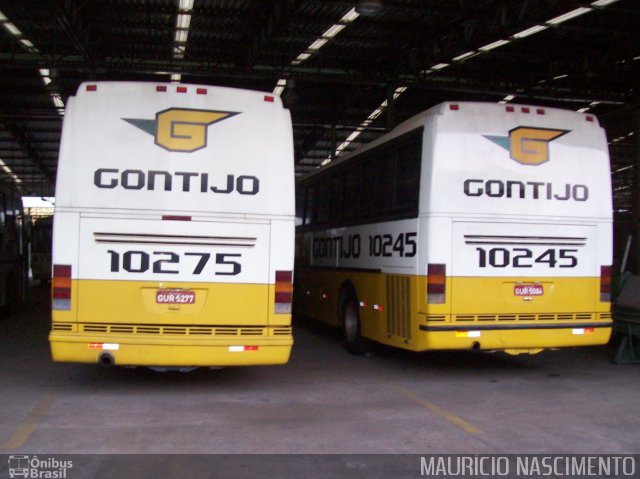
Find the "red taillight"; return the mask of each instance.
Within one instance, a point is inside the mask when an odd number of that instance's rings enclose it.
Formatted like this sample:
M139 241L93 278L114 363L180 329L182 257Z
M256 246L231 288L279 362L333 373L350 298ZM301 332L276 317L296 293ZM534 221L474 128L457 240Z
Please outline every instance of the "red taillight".
M427 269L427 303L432 304L440 304L445 303L446 289L446 264L428 264Z
M196 91L196 93L202 95L206 95L207 93L207 89L205 88L197 88Z
M459 105L457 104L450 104L450 110L454 111L458 111L459 109Z
M612 266L601 266L600 273L600 302L611 302L611 288L612 270Z
M71 310L71 275L72 269L70 265L53 265L52 292L52 310Z
M156 91L159 92L165 92L167 91L167 87L164 85L160 85L156 86Z
M97 91L97 85L93 84L91 84L86 86L86 91L91 91L89 92Z
M273 96L269 95L265 95L264 97L264 101L273 103L275 100Z
M187 91L187 87L182 86L178 86L176 89L177 92L180 93L186 93Z
M292 296L293 290L292 281L293 275L292 271L276 271L275 280L275 301L274 312L278 314L290 314L292 307Z

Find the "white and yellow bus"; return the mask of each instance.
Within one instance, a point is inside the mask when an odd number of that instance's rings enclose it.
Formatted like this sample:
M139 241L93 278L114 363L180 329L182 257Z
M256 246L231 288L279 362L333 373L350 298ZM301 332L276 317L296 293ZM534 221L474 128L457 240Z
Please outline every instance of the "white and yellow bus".
M178 367L286 364L292 347L291 308L294 237L294 183L291 117L277 96L258 92L199 85L120 82L83 83L75 96L69 99L64 120L56 188L56 210L53 229L52 327L49 338L54 361L97 362L107 365L143 365L155 367Z
M296 283L294 305L297 313L342 327L349 351L362 353L369 340L415 351L452 349L501 350L513 354L538 352L546 348L605 344L611 333L610 295L612 252L612 207L609 158L605 133L593 115L533 106L463 102L441 104L408 120L388 134L300 180L297 185Z

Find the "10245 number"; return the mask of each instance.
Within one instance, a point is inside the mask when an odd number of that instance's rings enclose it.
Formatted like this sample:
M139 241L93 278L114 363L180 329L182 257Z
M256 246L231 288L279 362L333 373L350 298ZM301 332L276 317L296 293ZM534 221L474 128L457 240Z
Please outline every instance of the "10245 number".
M508 267L519 268L531 268L535 265L545 265L550 268L575 268L578 264L577 249L550 248L539 254L527 248L514 248L510 249L498 247L487 249L479 247L475 249L478 253L478 266L481 268L491 267L496 268L504 268Z

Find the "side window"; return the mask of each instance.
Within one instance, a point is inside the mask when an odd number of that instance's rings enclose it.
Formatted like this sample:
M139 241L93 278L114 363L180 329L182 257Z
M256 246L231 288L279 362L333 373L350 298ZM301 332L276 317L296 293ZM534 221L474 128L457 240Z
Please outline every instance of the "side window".
M315 221L314 213L315 199L315 193L316 189L315 185L310 185L306 190L306 196L304 218L304 224L307 225L313 224Z
M317 213L316 222L319 224L327 223L329 219L331 205L330 201L331 185L327 177L323 177L318 184L317 203Z
M358 218L360 214L362 184L363 182L362 165L359 161L357 164L352 165L347 169L345 177L344 200L344 205L343 218L351 220Z
M0 192L0 226L4 226L5 224L6 219L5 212L6 206L5 199L6 201L6 196L4 193Z
M340 221L343 217L344 209L344 176L342 172L339 172L331 177L331 203L330 214L332 223Z
M401 146L398 150L395 176L396 180L395 185L395 191L394 212L399 213L410 213L418 211L420 182L421 148L420 141L412 141Z
M295 210L295 225L298 226L304 224L305 203L306 199L306 195L307 187L296 187Z
M372 213L374 217L378 217L383 216L391 211L393 204L394 184L395 178L394 163L394 156L392 152L388 151L383 151L381 155L376 159L373 174L373 182L371 183L372 193L371 201L372 203Z

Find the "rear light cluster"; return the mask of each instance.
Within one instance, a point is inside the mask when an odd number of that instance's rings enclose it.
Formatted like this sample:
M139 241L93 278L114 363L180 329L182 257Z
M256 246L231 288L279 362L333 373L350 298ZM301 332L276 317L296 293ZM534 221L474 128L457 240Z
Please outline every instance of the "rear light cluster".
M195 89L196 94L201 95L208 95L208 89L201 87L190 87ZM189 87L181 85L174 88L177 93L188 93ZM155 85L156 92L160 92L164 93L169 91L167 85ZM86 86L86 91L92 92L96 92L98 88L96 84L90 84ZM265 102L272 103L275 101L275 97L272 95L264 95L263 100Z
M505 111L511 113L515 112L517 108L512 105L509 105L505 107ZM536 114L541 115L545 115L547 111L543 108L535 108L535 110ZM520 111L523 113L530 113L532 112L532 108L522 106L524 107L520 107Z
M441 304L445 303L446 291L446 264L427 264L427 303L432 304Z
M71 265L53 265L52 292L52 310L71 310Z
M600 302L611 302L611 290L612 270L612 266L601 266L600 273Z
M274 312L277 314L290 314L292 310L292 298L293 288L292 283L293 275L292 271L276 271L275 282L275 301Z

